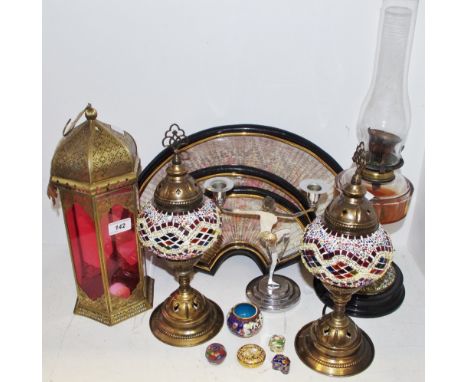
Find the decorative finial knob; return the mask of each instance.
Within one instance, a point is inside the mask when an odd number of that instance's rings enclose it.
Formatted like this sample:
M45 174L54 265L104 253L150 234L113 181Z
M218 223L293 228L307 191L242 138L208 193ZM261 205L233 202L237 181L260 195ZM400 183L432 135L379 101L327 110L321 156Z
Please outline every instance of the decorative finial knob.
M172 147L175 153L183 146L187 143L187 137L185 134L184 130L180 128L178 124L172 124L166 132L162 142L163 147Z
M97 110L93 108L91 104L89 102L85 110L85 116L87 120L96 120L97 116Z

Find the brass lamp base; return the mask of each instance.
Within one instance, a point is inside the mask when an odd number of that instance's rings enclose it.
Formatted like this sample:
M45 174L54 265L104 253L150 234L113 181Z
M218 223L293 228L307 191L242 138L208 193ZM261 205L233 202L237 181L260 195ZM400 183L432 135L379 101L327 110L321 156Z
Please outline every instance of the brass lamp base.
M211 339L219 332L222 327L224 319L222 311L218 305L212 301L206 298L197 291L193 289L193 293L189 296L181 296L178 290L172 293L170 297L168 298L155 309L150 318L150 327L152 332L157 338L163 342L173 346L184 347L195 346ZM181 320L174 310L177 305L181 311L186 311L186 317ZM194 304L199 304L199 308L195 311L193 308Z
M214 337L221 330L224 320L223 312L218 305L204 296L189 285L190 277L190 271L199 258L195 259L180 261L169 261L169 265L178 273L180 286L162 303L154 310L150 318L150 327L152 332L157 338L163 342L173 346L184 347L195 346L207 341Z
M304 326L296 336L295 345L296 352L301 360L309 367L323 374L334 376L347 376L360 373L370 365L374 356L374 347L368 335L363 331L349 318L344 313L346 304L354 290L345 290L333 287L327 286L332 294L336 310Z
M361 343L348 355L339 355L341 352L334 351L333 348L322 348L316 344L322 327L319 319L304 326L297 335L295 341L296 352L301 360L309 367L323 374L334 376L345 376L357 374L366 369L372 362L374 355L374 348L370 339L366 333L358 328L360 340L357 342Z

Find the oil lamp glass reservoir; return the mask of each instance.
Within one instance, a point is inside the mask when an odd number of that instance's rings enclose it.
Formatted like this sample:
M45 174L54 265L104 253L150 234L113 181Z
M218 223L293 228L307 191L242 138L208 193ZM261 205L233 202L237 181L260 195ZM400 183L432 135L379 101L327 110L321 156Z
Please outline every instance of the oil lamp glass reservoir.
M389 182L380 183L376 182L371 182L363 179L362 183L366 188L367 193L366 196L372 204L379 220L381 224L388 224L397 222L401 220L407 215L414 189L413 185L410 180L403 176L398 169L394 173L394 179ZM350 181L356 168L351 168L341 172L335 179L335 186L338 191L343 192L344 188Z

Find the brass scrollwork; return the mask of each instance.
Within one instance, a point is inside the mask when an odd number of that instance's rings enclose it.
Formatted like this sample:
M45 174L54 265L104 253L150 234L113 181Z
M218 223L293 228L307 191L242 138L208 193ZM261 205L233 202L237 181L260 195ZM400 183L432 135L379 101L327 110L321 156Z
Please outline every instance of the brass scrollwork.
M183 129L176 124L172 124L166 132L162 142L163 147L172 147L175 153L177 151L188 142L187 137Z
M356 170L355 175L361 175L363 170L366 166L368 162L368 154L365 149L364 142L361 141L357 147L353 155L352 160L356 165L357 166Z

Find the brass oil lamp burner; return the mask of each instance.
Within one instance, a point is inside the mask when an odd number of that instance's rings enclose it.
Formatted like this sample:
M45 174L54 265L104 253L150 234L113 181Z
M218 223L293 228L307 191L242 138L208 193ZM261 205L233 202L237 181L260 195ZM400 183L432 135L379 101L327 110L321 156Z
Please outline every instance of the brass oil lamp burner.
M179 283L179 288L154 310L150 319L150 329L158 339L172 346L194 346L209 340L217 334L223 325L223 313L218 305L190 286L190 274L204 252L215 248L221 233L221 218L218 207L209 199L204 196L201 189L189 174L182 162L180 149L186 142L185 132L174 124L167 130L162 146L172 148L174 153L166 175L157 186L152 200L141 208L138 220L138 233L143 246L165 261L169 268L175 273Z
M333 301L334 311L304 326L296 336L295 346L298 356L306 365L323 374L338 376L357 374L369 366L374 356L374 349L371 339L346 314L346 305L354 293L381 278L390 266L393 255L393 248L390 238L379 223L377 216L371 203L365 198L366 190L361 177L366 164L366 154L362 142L353 157L357 168L350 182L344 188L343 192L332 200L326 209L323 216L319 216L307 226L304 236L302 248L302 260L307 270L320 280L327 289Z

